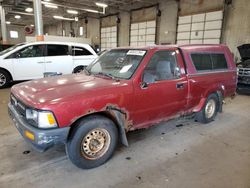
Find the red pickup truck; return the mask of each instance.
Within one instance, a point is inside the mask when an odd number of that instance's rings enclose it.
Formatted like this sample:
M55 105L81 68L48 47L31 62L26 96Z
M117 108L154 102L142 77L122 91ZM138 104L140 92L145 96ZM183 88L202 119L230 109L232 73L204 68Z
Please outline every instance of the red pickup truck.
M118 48L107 51L86 68L85 73L47 78L22 83L12 87L9 106L9 113L21 135L39 151L44 151L56 144L65 144L68 157L79 168L93 168L105 163L112 155L118 142L128 146L126 134L129 131L148 127L163 121L182 116L193 115L196 120L203 123L211 122L215 117L217 113L222 111L223 98L235 94L237 82L237 76L236 67L233 61L231 51L224 45L171 45L167 46L158 46L139 48Z

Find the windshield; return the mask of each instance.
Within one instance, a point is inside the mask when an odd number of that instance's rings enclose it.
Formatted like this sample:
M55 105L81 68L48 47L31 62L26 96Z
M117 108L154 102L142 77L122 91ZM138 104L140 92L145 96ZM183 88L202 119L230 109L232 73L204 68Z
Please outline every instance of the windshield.
M87 67L87 71L91 74L98 74L107 75L111 76L115 78L128 79L132 76L146 53L146 50L139 50L119 49L114 49L116 50L111 50L106 52L103 54L90 65Z
M18 47L22 46L23 45L25 44L23 43L19 44L18 44L14 46L8 48L0 52L0 56L5 54L17 48Z

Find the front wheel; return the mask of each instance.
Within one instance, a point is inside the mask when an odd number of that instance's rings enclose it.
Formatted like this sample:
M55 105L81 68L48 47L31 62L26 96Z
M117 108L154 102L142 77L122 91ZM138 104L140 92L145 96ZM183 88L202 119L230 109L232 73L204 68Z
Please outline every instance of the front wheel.
M11 79L10 75L4 70L0 70L0 89L7 87L10 83Z
M219 107L219 99L217 95L216 94L213 94L209 95L204 106L201 111L196 113L195 119L199 122L204 123L208 123L212 121L213 121L217 114Z
M114 123L109 119L102 116L97 115L93 116L90 116L80 121L70 136L69 140L66 145L66 150L69 158L72 162L74 164L78 167L84 169L88 169L97 167L103 164L110 159L117 145L118 137L117 129Z

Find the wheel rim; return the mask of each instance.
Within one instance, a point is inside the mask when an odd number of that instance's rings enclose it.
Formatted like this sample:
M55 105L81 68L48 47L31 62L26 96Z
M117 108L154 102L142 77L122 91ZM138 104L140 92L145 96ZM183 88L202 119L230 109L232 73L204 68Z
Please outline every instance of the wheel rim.
M216 108L216 104L215 100L211 99L207 102L205 109L205 114L207 119L208 117L208 119L212 117L214 115Z
M83 139L81 143L81 152L82 156L86 158L91 160L95 160L101 157L106 153L109 148L111 139L110 136L109 132L106 130L101 128L97 128L90 131Z
M0 73L0 86L4 86L6 83L6 78L4 74Z

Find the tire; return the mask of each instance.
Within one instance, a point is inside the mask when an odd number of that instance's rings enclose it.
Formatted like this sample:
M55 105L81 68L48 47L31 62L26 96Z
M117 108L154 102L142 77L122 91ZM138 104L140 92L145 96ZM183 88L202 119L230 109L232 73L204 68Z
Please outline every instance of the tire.
M80 66L76 67L73 71L73 73L80 73L87 67L85 66Z
M5 88L8 86L9 86L11 80L11 76L10 75L7 71L3 70L0 69L0 89Z
M205 123L205 124L210 122L214 120L218 112L219 108L219 99L217 95L216 94L213 94L209 95L204 106L201 111L196 113L195 117L195 121L196 120L201 123Z
M118 139L118 133L116 125L109 119L103 116L97 115L93 115L95 116L90 116L83 119L79 122L73 130L66 145L66 151L69 158L73 164L80 168L85 169L89 169L97 167L103 164L109 160L112 156L114 152L117 145Z

